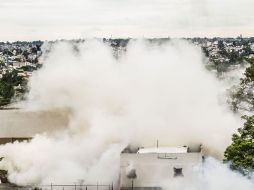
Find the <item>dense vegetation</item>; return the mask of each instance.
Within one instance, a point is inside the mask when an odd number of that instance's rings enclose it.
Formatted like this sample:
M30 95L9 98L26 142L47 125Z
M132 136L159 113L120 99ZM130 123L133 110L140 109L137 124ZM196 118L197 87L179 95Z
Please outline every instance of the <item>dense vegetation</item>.
M241 117L246 120L245 121L243 128L239 128L237 133L233 134L232 139L232 145L228 146L224 154L225 158L225 161L229 161L232 169L240 171L243 174L249 176L251 175L254 169L254 115L250 116L245 116ZM250 66L246 68L244 75L240 82L239 86L233 88L231 95L231 101L232 109L237 112L238 111L246 111L250 114L254 109L254 59L246 59L250 64Z
M18 75L18 71L16 70L11 71L13 72L9 72L5 73L0 81L0 106L4 106L10 103L13 98L21 98L22 94L26 91L27 78L26 80L24 77Z
M231 106L233 111L237 112L238 111L247 111L249 112L254 111L254 90L253 92L254 86L254 60L253 58L251 59L246 59L246 61L248 61L250 65L245 71L244 76L241 80L240 84L237 86L233 86L230 91L230 95L229 102Z
M238 129L238 133L233 134L232 139L232 144L228 147L227 148L224 155L226 161L230 161L232 169L237 170L246 175L250 176L254 169L254 116L243 116L243 120L244 118L246 120L243 127Z

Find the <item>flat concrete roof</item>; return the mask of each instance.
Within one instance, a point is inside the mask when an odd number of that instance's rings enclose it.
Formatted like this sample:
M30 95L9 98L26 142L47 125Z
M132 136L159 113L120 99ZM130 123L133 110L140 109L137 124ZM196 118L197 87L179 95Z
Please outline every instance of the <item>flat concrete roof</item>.
M150 147L148 148L143 148L139 149L137 153L143 154L150 153L187 153L188 151L188 147Z
M0 110L0 138L12 138L16 137L20 138L25 137L32 137L37 134L40 133L48 132L52 132L58 129L67 127L69 122L68 113L64 111L26 111L21 109L19 110Z

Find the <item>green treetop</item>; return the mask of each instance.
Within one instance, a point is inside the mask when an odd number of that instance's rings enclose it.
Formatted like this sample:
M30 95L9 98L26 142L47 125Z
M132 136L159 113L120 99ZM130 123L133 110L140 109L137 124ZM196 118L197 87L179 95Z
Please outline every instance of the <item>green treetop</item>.
M224 154L225 158L225 161L229 161L231 164L231 168L235 170L238 170L245 175L250 175L254 168L254 116L243 116L242 118L246 120L243 127L238 129L238 133L233 134L232 139L232 145L228 146Z

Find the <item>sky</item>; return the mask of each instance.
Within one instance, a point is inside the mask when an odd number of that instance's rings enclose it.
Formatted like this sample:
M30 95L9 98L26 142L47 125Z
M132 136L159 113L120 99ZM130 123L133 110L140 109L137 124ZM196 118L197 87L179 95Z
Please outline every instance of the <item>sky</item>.
M235 37L241 34L244 36L254 36L254 0L0 0L0 41L31 40L46 40L101 37L133 37L137 38L150 37L193 37L197 36L202 37L212 37L216 36L227 37Z

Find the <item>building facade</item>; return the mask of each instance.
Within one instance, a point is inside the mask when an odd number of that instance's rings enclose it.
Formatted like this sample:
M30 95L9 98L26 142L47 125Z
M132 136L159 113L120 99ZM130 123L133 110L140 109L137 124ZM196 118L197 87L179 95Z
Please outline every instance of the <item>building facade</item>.
M144 189L161 189L163 185L169 183L174 180L178 178L187 177L191 175L193 170L193 167L201 163L202 163L203 157L201 150L193 152L192 153L188 147L158 147L153 148L142 148L135 151L126 149L121 153L120 174L120 184L121 190Z

